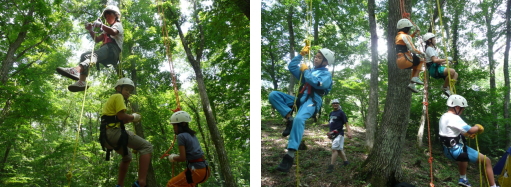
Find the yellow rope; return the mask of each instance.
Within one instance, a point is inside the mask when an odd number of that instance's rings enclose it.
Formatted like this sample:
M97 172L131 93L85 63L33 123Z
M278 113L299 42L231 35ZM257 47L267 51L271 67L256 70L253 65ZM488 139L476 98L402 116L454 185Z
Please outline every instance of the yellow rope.
M79 136L80 136L81 127L83 115L85 101L85 97L87 93L87 87L88 85L86 81L85 83L85 88L82 101L82 106L80 116L78 129L76 134L74 150L71 167L67 174L66 173L66 177L68 181L68 186L70 187L71 185L72 172L74 168L75 161L77 149ZM93 48L94 50L94 47Z
M478 163L480 174L480 186L483 186L483 178L482 180L483 175L482 173L484 169L486 181L488 185L489 186L490 186L488 177L486 171L486 156L484 156L484 159L482 164L480 161L480 155L481 155L478 144L478 135L475 136L476 141L476 145L478 154L478 158L477 158L479 162ZM483 165L483 168L481 168L481 165Z
M448 57L448 54L446 48L448 47L446 47L449 43L449 39L445 37L444 32L445 34L445 30L443 24L442 16L441 12L441 8L439 0L436 0L437 4L438 12L440 14L438 14L440 22L442 33L442 38L445 38L446 42L443 41L445 40L442 40L443 44L443 50L446 57ZM454 84L455 82L456 81L451 79L450 72L449 62L446 63L447 73L448 71L449 86L451 94L456 94L456 90ZM446 61L448 61L447 58Z

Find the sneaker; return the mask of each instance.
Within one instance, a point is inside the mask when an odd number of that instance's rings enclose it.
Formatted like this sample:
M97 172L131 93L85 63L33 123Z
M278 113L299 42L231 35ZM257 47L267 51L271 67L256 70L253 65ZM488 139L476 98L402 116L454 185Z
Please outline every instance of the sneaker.
M285 172L289 172L289 171L293 164L294 160L294 158L287 154L283 157L282 161L277 168L278 171Z
M349 161L344 161L343 166L345 166L349 165Z
M293 120L288 119L286 123L286 127L284 131L282 132L282 136L285 137L289 135L291 131L293 122Z
M332 173L334 169L334 165L329 165L327 169L326 173Z
M443 87L442 90L444 94L448 97L451 95L449 87Z
M56 68L56 71L60 74L71 79L75 80L79 80L80 73L74 68L63 68L60 67Z
M68 90L72 92L84 91L85 89L86 81L79 81L81 80L77 81L77 82L73 84L68 86ZM87 86L87 90L89 87L90 86Z
M471 184L468 183L468 179L466 179L460 178L458 184L458 185L466 187L471 187Z
M408 90L409 88L412 92L416 93L420 92L415 88L415 84L414 83L410 83L408 86Z
M411 82L414 83L421 85L425 84L417 77L412 77Z
M132 187L140 187L140 184L139 186L138 181L135 181L132 185Z
M116 187L123 187L120 185L116 185Z

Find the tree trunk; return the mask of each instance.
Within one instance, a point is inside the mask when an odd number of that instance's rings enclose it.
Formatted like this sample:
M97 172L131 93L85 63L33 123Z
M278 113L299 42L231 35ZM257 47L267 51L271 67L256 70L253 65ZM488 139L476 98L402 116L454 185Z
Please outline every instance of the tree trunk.
M155 175L153 165L152 167L152 162L149 162L149 167L147 173L146 184L149 186L158 186ZM138 123L133 122L133 127L134 125L136 135L137 135L142 138L145 139L144 131L143 129L142 122L136 122ZM135 61L131 60L131 73L132 77L131 78L136 86L138 81L138 77L137 74ZM130 103L132 108L132 112L138 112L139 108L137 103ZM134 96L136 93L136 88L133 92Z
M222 137L218 129L211 107L209 99L207 93L202 72L201 67L200 61L202 58L204 47L205 38L204 37L204 33L202 29L202 25L197 16L197 14L194 14L194 18L199 30L199 35L197 40L199 45L195 51L196 53L195 60L192 51L187 40L186 40L178 21L173 22L177 29L184 49L186 53L187 58L194 70L195 74L201 102L211 136L217 152L217 156L219 160L220 166L220 171L224 177L225 185L228 187L232 187L237 186L233 176L230 168L230 164L228 160L227 152L225 151L224 142ZM194 4L194 12L197 12L197 6L195 1Z
M7 144L6 150L5 150L3 159L2 160L1 164L0 171L3 172L5 168L4 168L7 161L8 156L11 149L12 144L11 141L8 141Z
M293 59L295 56L295 43L293 25L293 13L294 9L293 6L290 6L289 8L289 12L287 16L288 29L289 33L290 53L290 59ZM294 86L297 81L295 77L294 76L290 74L290 76L288 88L288 94L291 95L295 95L294 90Z
M494 37L494 32L493 28L491 24L493 15L495 10L493 3L494 2L484 2L483 8L482 8L485 20L485 25L487 30L486 33L487 42L488 46L487 51L488 49L488 58L490 73L489 71L490 81L490 94L491 92L490 110L494 118L492 119L498 119L497 114L498 114L496 106L497 103L495 99L496 98L496 89L495 72L494 49L494 44L495 46L493 35ZM492 126L497 128L498 130L498 124L496 120L492 120ZM488 3L490 4L485 4Z
M388 66L388 88L387 93L392 93L387 95L382 121L377 136L379 143L375 144L368 157L362 166L362 176L366 176L366 181L377 187L392 186L403 178L401 167L401 158L402 148L404 144L406 135L406 130L409 122L409 118L411 103L411 91L407 89L410 76L410 70L404 70L397 68L396 61L396 54L394 41L397 31L396 26L397 22L401 17L399 10L399 6L390 6L400 4L399 0L389 0L389 14L387 30ZM406 11L411 13L411 0L406 0Z
M15 54L16 52L24 41L27 35L27 30L23 30L23 31L18 33L16 40L14 40L14 42L10 44L6 54L5 59L3 59L0 70L0 82L4 85L5 85L9 77L9 71L12 67L16 58ZM32 17L35 10L31 9L29 11L25 17ZM25 26L31 23L30 20L32 19L27 18L22 24Z
M508 62L509 64L509 54L511 42L511 22L510 24L511 18L511 0L507 0L506 17L506 46L504 56L504 63L503 67L504 75L504 83L505 81L504 90L504 121L506 122L505 126L507 135L506 138L507 139L506 143L506 147L510 147L511 145L511 129L509 121L509 113L510 91L509 69L509 67Z
M278 86L277 73L276 68L275 68L278 61L274 56L274 52L271 45L270 46L270 51L269 49L271 64L271 70L267 72L269 72L272 79L272 83L273 83L274 90L278 90Z
M371 37L371 72L369 100L369 104L367 113L366 124L365 122L366 128L366 147L369 151L373 148L374 142L374 136L377 125L378 105L378 49L378 37L376 32L377 28L375 17L375 0L368 0L368 9L369 21Z

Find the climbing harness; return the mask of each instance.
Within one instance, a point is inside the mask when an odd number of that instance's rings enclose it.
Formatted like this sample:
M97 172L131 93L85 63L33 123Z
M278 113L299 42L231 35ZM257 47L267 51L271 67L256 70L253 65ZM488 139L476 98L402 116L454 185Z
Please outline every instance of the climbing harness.
M111 155L110 155L112 150L117 150L122 148L123 152L123 155L128 155L128 147L127 149L128 141L129 137L126 131L125 126L122 120L118 119L117 116L110 116L102 115L101 118L100 135L99 140L103 151L106 151L106 156L105 160L108 161L110 160ZM109 141L106 133L107 129L111 129L109 128L120 128L121 130L121 134L119 138L116 146ZM106 148L106 144L107 144L113 147L113 149L110 149ZM113 123L113 126L109 125ZM116 125L119 124L119 126Z

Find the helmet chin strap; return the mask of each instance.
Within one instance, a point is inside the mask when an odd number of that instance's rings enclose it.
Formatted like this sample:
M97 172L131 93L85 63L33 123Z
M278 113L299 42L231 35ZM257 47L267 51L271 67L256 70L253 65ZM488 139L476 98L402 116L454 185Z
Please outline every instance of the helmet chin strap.
M455 106L454 108L454 112L455 110L456 115L459 115L463 109L463 108L460 107L460 108L459 112L456 108Z

